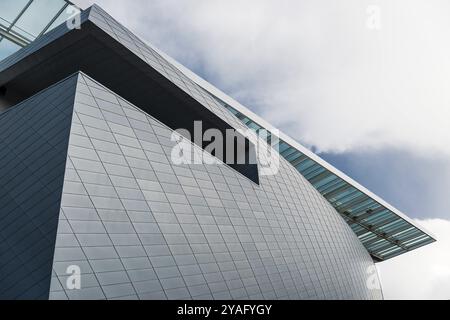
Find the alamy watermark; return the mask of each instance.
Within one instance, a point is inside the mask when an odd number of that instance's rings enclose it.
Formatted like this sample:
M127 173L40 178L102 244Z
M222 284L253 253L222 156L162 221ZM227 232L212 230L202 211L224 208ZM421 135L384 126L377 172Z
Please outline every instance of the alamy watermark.
M278 149L279 145L279 131L274 129L269 132L267 130L261 129L256 132L250 129L232 129L220 130L215 128L204 130L202 121L195 121L193 132L186 129L178 129L173 132L171 138L177 144L172 148L171 157L172 163L176 165L187 164L200 164L213 165L221 163L225 163L229 165L234 165L251 164L258 165L258 171L260 175L274 175L278 173L280 161Z
M366 9L367 18L366 21L366 27L370 30L381 30L382 26L382 14L381 7L377 5L368 5Z
M375 265L370 265L372 266L367 267L366 272L367 275L366 284L367 289L372 290L381 290L381 284L379 278L377 269Z
M77 265L71 265L67 267L66 272L69 275L66 281L66 288L69 290L77 290L81 289L81 268Z

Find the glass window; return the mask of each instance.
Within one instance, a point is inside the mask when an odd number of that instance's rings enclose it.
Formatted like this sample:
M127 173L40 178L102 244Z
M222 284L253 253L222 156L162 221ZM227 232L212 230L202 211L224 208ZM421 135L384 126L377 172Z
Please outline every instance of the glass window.
M0 61L7 57L13 53L19 50L21 47L12 42L8 40L3 38L4 39L0 40Z
M29 0L13 0L7 1L4 0L0 1L0 23L4 26L9 27L11 24L21 12L25 7L28 4Z

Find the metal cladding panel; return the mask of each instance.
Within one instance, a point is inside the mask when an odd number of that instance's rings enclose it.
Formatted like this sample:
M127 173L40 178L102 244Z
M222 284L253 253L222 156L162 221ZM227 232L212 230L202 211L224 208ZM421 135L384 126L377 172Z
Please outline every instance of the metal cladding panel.
M77 77L73 76L49 88L5 112L0 114L0 284L0 299L47 299L49 295L51 272L63 183Z
M259 185L225 164L208 165L192 164L175 165L170 159L175 142L171 141L172 130L157 120L87 76L82 75L83 83L78 85L68 152L68 157L54 260L50 299L376 299L382 297L380 289L371 289L367 286L368 272L374 268L372 259L349 227L326 200L286 161L281 161L279 173L272 176L262 176ZM66 272L71 265L79 267L81 274L81 289L69 290L67 285L70 275ZM200 148L192 145L192 152L201 152Z

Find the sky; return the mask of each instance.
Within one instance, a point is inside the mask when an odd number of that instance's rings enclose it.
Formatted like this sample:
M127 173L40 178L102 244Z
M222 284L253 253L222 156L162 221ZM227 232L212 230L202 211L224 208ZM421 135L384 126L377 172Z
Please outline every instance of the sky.
M448 37L450 30L450 3L446 0L350 0L340 1L318 0L216 0L96 0L98 4L140 37L168 54L322 157L411 217L436 235L438 242L389 261L377 264L382 279L385 299L450 299L450 58L450 44ZM73 1L84 8L93 2L88 0Z

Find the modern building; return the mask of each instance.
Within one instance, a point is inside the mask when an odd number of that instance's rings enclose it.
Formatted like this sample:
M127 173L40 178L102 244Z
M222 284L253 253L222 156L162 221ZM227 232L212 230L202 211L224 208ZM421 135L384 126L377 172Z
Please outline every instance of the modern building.
M433 236L400 212L295 141L272 127L247 109L163 53L142 41L96 5L82 11L78 18L66 14L73 5L65 1L16 0L1 2L0 85L0 299L381 299L382 295L375 264L435 241ZM237 155L209 150L206 142L195 139L200 121L202 136L212 129L220 133L233 133ZM181 142L194 154L209 160L198 163L174 161L174 152ZM280 155L276 167L266 168L271 158L257 149L274 150ZM258 133L268 130L267 138L244 134L250 129ZM39 23L22 21L31 16L38 17ZM184 139L173 130L185 129Z

